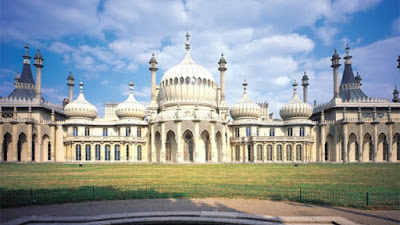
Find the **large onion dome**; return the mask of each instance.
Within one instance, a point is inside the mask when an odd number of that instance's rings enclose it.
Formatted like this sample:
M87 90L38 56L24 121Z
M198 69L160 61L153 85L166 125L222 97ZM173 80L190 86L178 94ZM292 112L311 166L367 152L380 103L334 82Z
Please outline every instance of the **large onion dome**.
M301 118L305 118L307 119L311 117L313 109L312 109L311 105L300 100L297 94L296 89L297 84L295 81L293 85L294 92L291 100L285 105L280 109L280 116L285 120L290 119Z
M186 37L186 54L183 60L177 65L169 69L163 76L160 83L159 102L161 107L163 106L167 107L181 105L201 105L211 107L216 107L217 103L216 101L217 95L217 85L213 77L209 71L195 62L190 55L190 50L189 35L187 32Z
M79 83L80 87L80 91L79 95L77 99L71 103L67 104L64 109L65 115L69 118L86 118L93 119L97 117L97 111L96 107L88 102L85 98L83 94L83 87L84 85L82 81Z
M246 80L244 80L243 87L244 91L241 100L230 108L230 114L233 119L250 119L248 118L254 119L259 118L261 113L261 107L257 104L253 102L248 98L246 88L247 90L247 85Z
M115 110L116 114L119 118L135 118L144 119L146 115L146 107L141 104L134 98L133 93L133 88L134 84L131 82L129 83L130 89L130 93L126 101L123 102L119 104L118 105Z

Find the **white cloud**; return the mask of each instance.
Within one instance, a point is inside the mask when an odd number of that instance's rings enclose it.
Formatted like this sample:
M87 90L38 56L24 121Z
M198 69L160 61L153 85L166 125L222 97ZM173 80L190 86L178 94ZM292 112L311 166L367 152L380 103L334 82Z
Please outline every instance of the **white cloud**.
M400 34L400 17L398 18L394 21L393 20L392 27L392 32L397 35Z

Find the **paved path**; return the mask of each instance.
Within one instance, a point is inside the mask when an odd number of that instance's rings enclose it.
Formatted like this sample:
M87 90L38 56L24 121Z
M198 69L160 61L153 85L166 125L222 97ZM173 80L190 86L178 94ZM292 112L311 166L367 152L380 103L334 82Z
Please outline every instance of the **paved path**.
M16 208L0 209L0 221L1 223L27 216L87 216L111 214L138 212L165 211L209 211L232 212L239 212L275 216L339 216L359 224L391 224L396 225L400 224L400 211L368 210L363 210L338 207L312 205L299 203L251 199L221 199L210 198L206 199L147 199L125 200L101 201L40 206L32 206Z

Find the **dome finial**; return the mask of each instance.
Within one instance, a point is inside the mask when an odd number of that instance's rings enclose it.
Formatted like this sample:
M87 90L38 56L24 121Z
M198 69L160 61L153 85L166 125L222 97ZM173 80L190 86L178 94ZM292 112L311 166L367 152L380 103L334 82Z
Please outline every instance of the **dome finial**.
M244 79L244 81L242 85L243 85L244 93L245 95L247 92L247 85L248 85L246 81L246 79Z
M130 89L130 93L133 94L133 90L134 84L132 81L129 83Z
M83 93L83 88L84 84L81 78L79 85L80 87L80 93Z
M190 44L189 39L190 35L188 31L186 34L186 44L185 42L186 47L186 51L189 51L190 49Z
M296 81L295 79L293 84L292 84L294 92L296 93L297 88L295 87L299 84L296 83Z
M349 60L353 57L349 55L349 50L350 48L348 44L347 43L345 50L346 48L346 56L344 57L345 61L346 59L345 64L351 64L351 60Z

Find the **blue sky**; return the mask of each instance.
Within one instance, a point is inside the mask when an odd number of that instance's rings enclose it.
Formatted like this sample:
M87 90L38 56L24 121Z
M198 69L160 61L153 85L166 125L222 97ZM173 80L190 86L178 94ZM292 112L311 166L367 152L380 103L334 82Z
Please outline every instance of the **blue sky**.
M25 43L29 43L31 57L39 47L44 59L42 92L47 101L59 103L68 96L67 76L71 70L76 80L74 91L75 99L80 89L77 84L81 78L85 84L84 90L85 98L98 108L99 114L103 114L104 102L121 102L127 98L130 80L135 83L135 98L146 105L150 98L150 74L148 62L153 52L158 61L157 84L166 70L182 60L185 53L185 33L189 30L191 37L191 55L196 62L209 70L219 84L218 60L222 51L227 61L226 84L226 95L230 107L241 98L243 78L247 80L249 98L257 102L269 102L271 111L279 118L279 108L289 101L292 94L291 83L295 78L299 83L304 70L309 75L309 104L316 98L318 103L329 101L332 96L332 71L329 60L335 48L343 59L346 43L350 45L354 72L359 71L362 78L362 88L368 96L392 99L394 84L400 85L400 78L396 60L400 52L400 1L394 0L381 1L377 0L310 0L214 1L143 1L57 0L50 1L42 0L29 1L5 0L0 2L1 11L0 18L0 96L7 96L13 91L13 79L17 71L21 72ZM339 68L342 74L343 66Z

